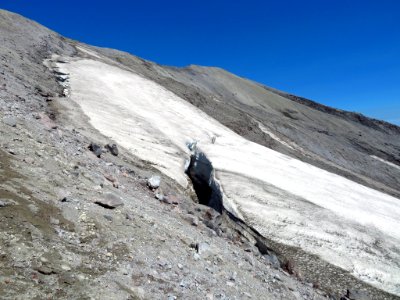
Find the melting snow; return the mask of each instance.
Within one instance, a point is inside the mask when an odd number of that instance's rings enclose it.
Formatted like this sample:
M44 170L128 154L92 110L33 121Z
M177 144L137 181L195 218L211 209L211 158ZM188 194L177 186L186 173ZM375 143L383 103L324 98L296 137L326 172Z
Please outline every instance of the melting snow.
M345 178L310 165L244 139L176 95L157 84L136 74L97 61L85 59L58 66L70 74L71 99L76 102L90 119L90 123L101 132L142 159L150 162L163 173L174 179L183 187L189 183L184 171L184 164L189 155L186 143L195 140L213 163L217 178L224 191L224 204L231 212L243 218L263 234L290 245L298 246L352 273L363 280L400 295L400 200L351 181ZM217 141L211 143L215 135Z

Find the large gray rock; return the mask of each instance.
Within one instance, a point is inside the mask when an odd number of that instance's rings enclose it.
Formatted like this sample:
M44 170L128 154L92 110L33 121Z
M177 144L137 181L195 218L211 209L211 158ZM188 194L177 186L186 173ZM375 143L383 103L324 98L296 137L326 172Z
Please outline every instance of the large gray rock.
M105 146L108 151L110 151L111 154L115 156L118 156L119 152L118 148L116 144L108 144Z
M201 256L207 257L208 256L211 254L211 249L209 244L205 242L199 242L201 243L197 243L195 247L198 254Z
M122 198L117 195L113 193L106 193L102 197L95 200L95 203L105 208L112 209L124 205Z
M103 150L101 146L95 143L91 143L89 146L89 150L93 152L99 159L100 157L103 152Z
M160 186L161 180L160 176L154 175L150 177L147 182L148 187L152 189L156 189Z

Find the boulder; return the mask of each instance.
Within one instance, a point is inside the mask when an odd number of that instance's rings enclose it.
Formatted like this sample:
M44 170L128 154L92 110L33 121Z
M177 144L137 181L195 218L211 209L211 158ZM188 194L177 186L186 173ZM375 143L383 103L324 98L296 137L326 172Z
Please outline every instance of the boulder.
M117 156L118 156L119 152L118 148L116 144L108 144L105 146L106 148L112 155Z
M160 176L154 175L152 176L147 180L147 184L149 188L153 189L157 189L160 185L161 180Z
M195 247L198 254L201 255L207 254L210 250L210 245L208 243L204 242L199 242L201 243L197 243Z
M100 145L93 143L91 143L88 148L89 148L89 150L93 152L99 159L100 157L103 152L102 147Z
M113 193L106 193L102 197L95 200L95 203L105 208L112 209L124 205L122 198Z

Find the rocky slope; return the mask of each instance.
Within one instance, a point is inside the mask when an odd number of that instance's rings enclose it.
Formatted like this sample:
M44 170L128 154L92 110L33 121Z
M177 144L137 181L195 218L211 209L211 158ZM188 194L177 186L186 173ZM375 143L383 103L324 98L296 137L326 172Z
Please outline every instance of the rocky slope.
M0 150L0 218L0 294L2 299L256 299L311 299L347 297L351 299L396 299L395 295L368 284L348 272L300 248L283 243L273 234L257 233L252 223L221 206L215 210L199 203L208 204L193 187L188 176L171 168L155 164L155 157L165 144L172 151L181 151L165 158L189 158L190 152L184 144L176 149L169 139L161 140L157 132L134 135L138 139L132 148L125 146L124 140L116 142L113 133L125 130L125 122L103 122L104 129L93 125L93 119L82 105L70 66L85 59L134 74L197 107L213 118L236 134L253 142L392 196L399 197L400 130L396 126L354 114L335 110L268 88L218 69L193 66L181 69L161 66L118 51L92 47L66 39L34 22L9 12L0 11L0 131L1 135ZM100 101L89 104L100 109L100 118L104 120L117 108L112 101L110 107ZM105 97L97 83L86 87L87 91L99 92L96 97ZM381 241L376 239L377 256L388 254ZM140 139L147 141L147 152L140 152ZM144 128L137 124L127 124L139 133ZM157 187L157 180L156 176L161 176L161 186ZM398 245L394 244L390 250L397 253ZM270 187L268 191L273 195L279 192ZM119 149L103 146L115 143Z

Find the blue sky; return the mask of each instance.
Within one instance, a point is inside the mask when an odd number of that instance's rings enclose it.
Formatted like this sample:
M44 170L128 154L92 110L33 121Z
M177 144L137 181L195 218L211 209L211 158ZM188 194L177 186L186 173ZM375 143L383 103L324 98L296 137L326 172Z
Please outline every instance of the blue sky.
M118 1L75 1L54 1L0 0L0 7L26 16L68 37L94 45L120 49L161 64L180 66L195 64L221 67L241 76L338 108L360 112L366 115L400 124L400 1L358 1L328 0L310 1L306 0L290 1L221 0L183 1Z

